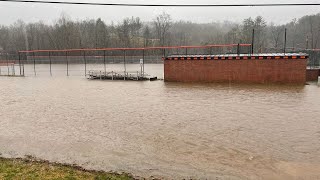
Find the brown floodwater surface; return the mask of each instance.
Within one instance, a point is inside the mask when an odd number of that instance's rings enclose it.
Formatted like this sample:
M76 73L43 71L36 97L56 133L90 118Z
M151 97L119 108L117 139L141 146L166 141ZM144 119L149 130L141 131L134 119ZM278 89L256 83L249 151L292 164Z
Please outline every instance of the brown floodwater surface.
M305 86L218 84L202 84L168 83L162 81L148 82L88 80L80 76L81 72L72 71L71 76L65 77L64 72L54 71L52 78L48 74L47 65L38 65L38 76L32 76L32 66L27 68L27 77L19 78L0 77L0 153L6 157L22 157L28 154L39 158L64 163L75 163L89 169L112 171L125 171L141 177L159 177L167 179L195 178L202 179L320 179L320 87L315 82ZM146 65L146 71L161 78L163 65ZM58 69L64 67L54 65Z

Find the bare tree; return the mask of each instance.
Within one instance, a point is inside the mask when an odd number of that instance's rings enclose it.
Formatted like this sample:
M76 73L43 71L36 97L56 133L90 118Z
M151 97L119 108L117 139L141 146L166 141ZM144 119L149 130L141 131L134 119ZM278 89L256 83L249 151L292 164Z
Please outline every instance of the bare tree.
M107 47L108 41L108 33L106 24L100 19L102 18L98 18L97 22L96 20L95 35L95 46L96 48L100 48Z
M127 18L123 20L122 24L120 24L116 27L116 31L119 38L119 40L121 44L122 47L130 47L130 19Z
M256 50L258 50L258 52L262 52L264 50L262 50L265 46L266 36L266 32L265 27L266 29L266 23L262 16L257 16L255 19L254 24L255 34L255 38Z
M270 28L271 32L272 38L273 47L276 49L280 48L279 47L280 42L284 28L280 26L274 26L274 24L271 24Z
M245 19L242 24L242 37L243 41L247 43L251 43L252 35L252 31L254 28L254 22L251 17L246 19Z
M4 26L0 26L0 49L8 50L9 46L10 37L9 36L9 28Z
M166 39L168 35L168 32L172 24L171 16L168 14L164 12L163 13L156 17L153 21L157 36L160 40L160 44L161 46L165 46L166 44Z
M144 47L146 47L150 46L150 42L149 41L151 37L151 31L149 26L147 25L146 25L143 32L144 42Z
M143 22L137 17L126 18L122 21L118 23L106 23L101 19L90 19L75 21L71 20L67 15L63 14L57 21L52 24L47 24L40 22L35 22L26 24L22 21L18 21L10 25L0 26L0 49L8 51L15 51L21 49L54 49L77 48L126 47L130 47L178 45L201 45L205 44L240 43L251 43L252 37L252 29L255 29L255 52L262 51L270 47L274 52L281 47L283 40L284 27L288 30L287 42L295 49L306 49L306 37L308 37L309 48L319 48L320 42L320 14L305 16L285 24L279 25L271 24L267 26L263 18L259 16L253 19L251 18L244 19L242 23L223 22L197 23L179 20L173 23L169 14L162 13L151 22Z
M313 20L312 16L309 16L309 27L310 25L309 29L310 27L311 41L311 47L313 50L314 46L314 37L313 24Z

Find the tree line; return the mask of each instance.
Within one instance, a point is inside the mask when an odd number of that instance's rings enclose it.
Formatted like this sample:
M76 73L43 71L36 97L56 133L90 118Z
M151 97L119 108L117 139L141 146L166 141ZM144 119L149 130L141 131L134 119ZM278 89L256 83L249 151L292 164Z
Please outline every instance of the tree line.
M272 52L281 51L284 46L284 30L287 29L287 48L294 50L305 49L313 49L320 48L320 14L310 15L304 16L299 19L294 19L288 23L280 25L272 23L268 23L260 16L244 19L241 23L225 22L198 23L187 21L173 21L170 15L166 13L162 13L154 18L152 22L142 22L139 17L132 17L126 18L118 23L105 23L101 18L85 20L74 21L66 15L62 14L53 24L46 24L42 22L26 23L20 20L8 26L0 25L0 50L11 52L22 50L54 49L93 48L118 47L139 47L162 46L200 45L215 44L229 44L246 43L251 44L252 40L252 31L254 28L254 48L255 52Z

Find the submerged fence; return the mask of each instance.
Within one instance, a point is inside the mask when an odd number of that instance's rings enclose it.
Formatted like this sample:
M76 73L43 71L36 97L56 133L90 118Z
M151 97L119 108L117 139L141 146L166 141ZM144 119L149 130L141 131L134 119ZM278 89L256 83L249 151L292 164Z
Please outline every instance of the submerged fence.
M6 53L0 52L0 76L24 76L24 66L23 62L19 58L19 53Z
M90 64L97 64L101 65L106 72L106 64L122 64L125 72L127 64L137 64L141 63L144 69L144 64L156 64L163 63L163 57L170 55L194 55L209 54L213 55L218 54L247 54L251 53L251 44L227 44L225 45L216 45L194 46L179 46L157 47L131 48L112 48L90 49L76 49L54 50L32 50L9 53L4 53L0 54L0 63L4 63L8 61L12 63L17 64L19 68L18 72L24 75L24 65L34 66L25 71L33 71L33 75L37 75L37 64L45 64L49 66L48 70L51 76L52 74L52 65L59 64L65 65L64 72L65 70L68 77L70 70L70 66L77 64L83 65L84 76L86 75L89 69Z

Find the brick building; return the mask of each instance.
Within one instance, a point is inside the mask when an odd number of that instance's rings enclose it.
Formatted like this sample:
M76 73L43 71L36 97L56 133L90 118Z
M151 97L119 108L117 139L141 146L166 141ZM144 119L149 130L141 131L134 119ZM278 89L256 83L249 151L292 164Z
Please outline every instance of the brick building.
M281 83L304 84L306 83L306 71L308 55L301 53L298 54L294 53L282 54L254 54L250 55L246 54L212 55L188 55L184 56L178 55L167 56L164 61L164 80L170 82L232 82L255 83Z

